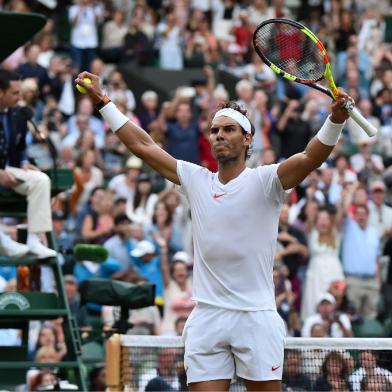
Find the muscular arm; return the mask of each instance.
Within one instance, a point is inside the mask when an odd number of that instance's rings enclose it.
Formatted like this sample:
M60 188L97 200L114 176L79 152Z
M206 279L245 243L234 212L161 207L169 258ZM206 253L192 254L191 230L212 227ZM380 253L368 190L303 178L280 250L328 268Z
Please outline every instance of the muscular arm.
M334 146L325 145L316 136L308 144L304 152L294 155L279 165L278 171L278 175L284 189L290 189L301 183L311 172L317 168L327 159L334 147ZM331 107L332 112L329 118L334 124L342 124L348 117L348 113L342 106L344 100L349 99L348 95L341 93Z
M307 146L304 152L296 154L285 161L278 167L278 175L284 189L290 189L301 183L310 173L321 165L328 157L333 149L334 146L328 146L321 143L316 136L314 137Z
M177 173L177 161L170 155L155 143L147 132L133 123L129 121L116 132L116 134L119 138L130 151L144 161L145 163L158 172L164 177L176 184L181 185Z
M158 172L164 177L176 184L181 185L177 173L177 161L170 155L156 144L147 132L130 121L128 121L116 131L116 134L128 149L130 151L144 161L145 163ZM100 80L96 75L86 72L82 72L75 81L78 84L84 87L87 91L87 93L95 104L101 101L103 94L100 87ZM92 80L92 84L87 84L83 82L84 77Z

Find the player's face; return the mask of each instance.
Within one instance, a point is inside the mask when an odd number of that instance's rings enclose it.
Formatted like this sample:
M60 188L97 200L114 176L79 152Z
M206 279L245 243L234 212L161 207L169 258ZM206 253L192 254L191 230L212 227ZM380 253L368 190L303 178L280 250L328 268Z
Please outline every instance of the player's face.
M212 121L209 138L213 154L220 164L232 161L237 161L245 157L245 150L251 141L251 135L248 134L244 135L241 126L234 120L228 117L220 116Z

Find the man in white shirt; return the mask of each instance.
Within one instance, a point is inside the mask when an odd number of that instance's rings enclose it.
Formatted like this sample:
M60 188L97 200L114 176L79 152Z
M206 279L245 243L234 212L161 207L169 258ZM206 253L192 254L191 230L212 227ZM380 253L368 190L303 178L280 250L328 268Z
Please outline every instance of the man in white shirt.
M376 353L371 351L362 351L360 354L360 367L354 371L352 375L349 377L349 381L352 387L352 391L358 391L363 390L361 387L361 383L365 376L375 375L382 376L386 377L390 384L392 381L392 373L386 369L377 366L377 360Z
M377 229L381 238L383 243L385 243L385 241L392 233L392 208L386 205L385 202L386 191L387 191L385 183L382 181L376 181L371 183L369 188L370 192L371 200L369 203L369 224Z
M350 97L342 92L332 107L332 114L304 151L291 157L281 164L261 166L254 169L247 168L246 163L254 133L254 127L238 105L230 102L217 112L212 121L209 137L213 153L219 163L219 172L215 173L197 165L175 159L159 147L144 130L128 120L101 91L99 77L87 72L82 72L75 81L84 87L111 128L130 151L167 179L178 185L189 200L192 216L194 247L193 299L198 302L188 319L183 334L185 349L184 364L190 391L228 390L232 378L236 376L243 378L248 390L269 391L281 391L281 385L284 351L285 325L276 310L272 272L277 239L280 208L287 190L296 186L313 170L326 160L338 140L348 115L343 106ZM85 77L92 79L91 85L83 82Z
M306 318L301 333L301 337L310 337L312 328L315 324L321 324L325 326L328 336L336 338L345 337L351 337L353 336L351 324L349 317L343 313L337 313L335 310L336 301L332 294L327 292L320 297L317 307L317 313Z

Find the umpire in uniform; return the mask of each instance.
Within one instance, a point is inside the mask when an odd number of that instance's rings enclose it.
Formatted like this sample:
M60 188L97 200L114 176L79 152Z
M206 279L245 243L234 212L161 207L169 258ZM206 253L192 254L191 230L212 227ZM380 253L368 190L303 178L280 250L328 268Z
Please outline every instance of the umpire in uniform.
M12 189L27 198L27 208L28 232L27 245L31 253L40 258L55 257L57 252L43 245L40 240L40 234L52 230L52 224L50 198L50 180L48 176L27 161L26 146L27 120L21 113L17 103L19 99L21 83L19 75L11 71L0 69L0 186ZM10 247L2 243L3 255L8 253L3 251ZM4 235L0 238L4 241Z

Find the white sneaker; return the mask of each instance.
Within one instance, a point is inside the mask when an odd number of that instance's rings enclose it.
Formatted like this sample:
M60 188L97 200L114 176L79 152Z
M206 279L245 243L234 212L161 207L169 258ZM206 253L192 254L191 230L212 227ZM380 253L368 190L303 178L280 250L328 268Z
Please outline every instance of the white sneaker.
M57 252L56 251L45 246L41 243L37 235L33 233L34 234L30 233L28 235L27 241L27 245L29 248L30 252L36 256L40 259L52 257L56 257L57 256Z
M29 248L27 245L19 243L15 241L10 237L2 232L0 232L0 255L15 258L19 258L24 256L29 252Z

